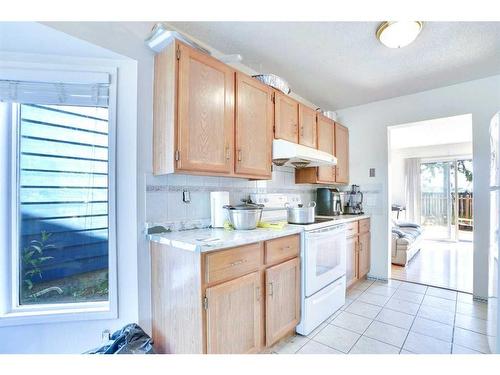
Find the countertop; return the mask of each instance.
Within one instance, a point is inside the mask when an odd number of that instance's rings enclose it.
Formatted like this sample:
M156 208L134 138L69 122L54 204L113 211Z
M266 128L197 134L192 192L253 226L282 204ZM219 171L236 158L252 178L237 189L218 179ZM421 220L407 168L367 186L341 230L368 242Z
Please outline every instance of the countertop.
M346 215L330 216L315 216L318 218L331 218L335 225L336 224L341 224L355 221L370 218L370 215L364 214L360 214L356 215L352 214L344 214Z
M302 227L296 226L288 225L282 229L271 229L259 228L252 230L236 230L214 229L210 228L171 232L149 235L149 240L174 247L196 252L206 252L239 246L295 234L302 232Z
M236 230L214 229L210 228L168 232L159 234L154 234L148 235L149 240L174 247L200 253L224 249L286 236L303 232L303 226L289 224L282 229L275 229L259 228L252 230ZM341 224L371 217L368 215L341 215L334 217L330 217L332 220L332 224ZM313 224L310 229L315 229Z

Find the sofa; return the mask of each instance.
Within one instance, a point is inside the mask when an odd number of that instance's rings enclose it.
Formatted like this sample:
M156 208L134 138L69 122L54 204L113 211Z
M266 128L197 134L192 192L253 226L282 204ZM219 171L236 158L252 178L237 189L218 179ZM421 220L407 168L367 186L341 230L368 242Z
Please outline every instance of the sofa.
M410 260L414 257L416 253L420 250L423 236L423 228L417 224L401 222L393 220L392 233L392 263L401 266L406 266Z

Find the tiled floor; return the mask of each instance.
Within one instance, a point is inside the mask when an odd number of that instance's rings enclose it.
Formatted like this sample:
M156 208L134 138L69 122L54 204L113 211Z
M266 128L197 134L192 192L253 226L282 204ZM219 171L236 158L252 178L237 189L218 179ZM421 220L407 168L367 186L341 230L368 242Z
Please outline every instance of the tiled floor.
M472 283L473 245L472 241L451 242L446 241L423 240L421 249L408 264L406 267L396 265L392 265L392 278L397 280L413 282L451 289L469 293L472 293Z
M471 295L422 285L393 280L387 282L366 280L357 284L348 291L345 305L328 319L307 337L298 335L288 338L271 348L271 352L281 354L399 354L473 354L490 353L488 341L492 339L487 333L487 304L473 301Z

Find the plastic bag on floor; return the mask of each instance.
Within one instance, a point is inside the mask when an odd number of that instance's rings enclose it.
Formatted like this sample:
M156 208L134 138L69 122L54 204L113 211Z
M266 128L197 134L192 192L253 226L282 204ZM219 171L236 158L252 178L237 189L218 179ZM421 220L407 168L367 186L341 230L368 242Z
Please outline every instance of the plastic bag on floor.
M110 342L98 348L90 350L85 354L155 354L152 338L145 333L139 325L133 323L125 326L121 329L113 333L110 338Z

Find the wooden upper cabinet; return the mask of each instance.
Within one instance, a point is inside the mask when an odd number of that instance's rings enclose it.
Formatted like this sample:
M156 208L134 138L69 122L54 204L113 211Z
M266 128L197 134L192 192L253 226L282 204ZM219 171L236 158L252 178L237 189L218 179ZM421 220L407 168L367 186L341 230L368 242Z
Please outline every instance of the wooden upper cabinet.
M299 143L302 145L314 148L317 148L317 112L309 107L299 104Z
M300 319L300 265L298 257L267 269L265 277L266 279L266 346L271 345L281 338L288 332L292 331L298 323Z
M273 126L272 97L272 92L269 86L265 85L253 78L240 73L236 73L236 113L235 136L235 173L270 179L271 178Z
M207 304L206 319L207 328L206 333L208 354L236 354L256 353L260 350L262 339L261 323L262 319L261 296L261 277L258 271L206 289Z
M178 104L177 148L178 155L176 169L180 171L191 171L231 173L233 169L234 129L234 70L214 58L179 43Z
M335 168L335 182L339 183L343 183L347 184L349 181L349 132L347 128L335 122L335 155L337 158L337 165Z
M283 139L292 142L297 143L299 142L298 129L298 124L299 120L298 118L299 106L297 102L284 94L277 91L274 92L274 100L275 104L274 108L275 120L274 122L275 126L275 132L274 137L278 139Z
M318 127L318 149L329 153L335 155L334 132L334 122L331 120L323 116L318 116L317 129ZM331 183L335 182L335 178L334 167L324 166L318 167L317 176L318 182Z

